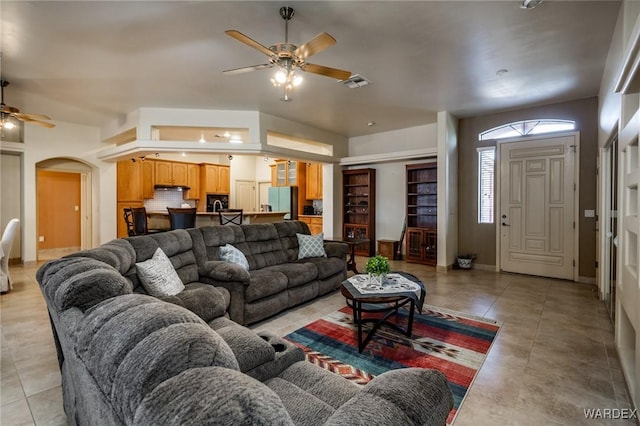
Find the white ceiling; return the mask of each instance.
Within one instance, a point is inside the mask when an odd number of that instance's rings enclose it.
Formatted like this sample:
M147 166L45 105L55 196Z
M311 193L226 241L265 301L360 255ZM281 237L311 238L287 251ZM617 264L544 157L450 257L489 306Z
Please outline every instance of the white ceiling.
M2 77L12 83L5 91L5 103L26 112L47 114L55 120L102 126L140 107L154 107L257 110L352 137L435 122L435 112L447 109L459 118L597 95L610 42L620 6L620 1L545 1L533 11L520 9L518 0L488 1L301 1L285 2L257 1L68 1L1 1ZM222 70L267 63L265 55L227 36L223 31L234 28L266 46L284 41L284 22L279 15L280 6L293 6L296 14L289 24L289 42L299 45L324 31L338 39L336 45L309 58L309 62L348 70L372 80L372 85L352 90L329 78L305 72L303 85L293 94L293 102L281 102L282 90L272 86L269 80L274 70L261 70L238 75L223 75ZM495 74L500 68L509 70L503 76Z

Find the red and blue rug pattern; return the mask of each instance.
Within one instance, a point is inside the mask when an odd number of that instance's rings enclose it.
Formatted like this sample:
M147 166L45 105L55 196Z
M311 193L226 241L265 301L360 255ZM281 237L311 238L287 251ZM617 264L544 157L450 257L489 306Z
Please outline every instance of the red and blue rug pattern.
M374 377L388 370L410 367L437 369L445 374L454 397L454 405L446 424L452 423L468 390L482 365L500 328L496 321L436 307L425 305L421 314L415 314L411 338L387 327L381 327L360 354L358 350L357 327L353 324L351 308L346 307L289 334L285 338L299 346L304 350L309 361L338 374L360 385L366 384ZM402 309L397 317L393 315L390 320L405 329L408 318L408 311Z

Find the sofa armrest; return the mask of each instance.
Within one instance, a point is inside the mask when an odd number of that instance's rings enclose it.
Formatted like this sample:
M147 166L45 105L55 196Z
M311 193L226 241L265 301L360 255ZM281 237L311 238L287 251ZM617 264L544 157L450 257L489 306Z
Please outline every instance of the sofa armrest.
M346 255L348 251L348 246L346 243L336 242L325 242L324 246L327 257L336 257L346 259Z
M363 388L361 392L337 409L324 425L365 424L404 424L427 425L445 425L449 413L453 405L453 396L445 377L440 371L420 368L408 368L388 371L376 377Z
M188 283L183 291L173 296L163 296L159 297L161 300L181 306L193 312L206 322L210 322L214 319L225 315L228 307L227 301L222 293L216 287L207 284L193 283Z
M250 276L249 271L240 265L234 263L223 261L208 261L199 267L199 275L213 279L217 281L231 281L243 283L245 286L249 284Z

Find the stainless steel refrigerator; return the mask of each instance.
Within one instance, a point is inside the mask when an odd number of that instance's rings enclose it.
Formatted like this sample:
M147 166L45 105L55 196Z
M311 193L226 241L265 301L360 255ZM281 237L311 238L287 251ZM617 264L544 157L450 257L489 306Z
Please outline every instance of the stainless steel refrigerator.
M285 187L270 187L268 190L268 199L273 211L286 211L290 214L285 215L284 219L298 219L297 204L297 187L287 186Z

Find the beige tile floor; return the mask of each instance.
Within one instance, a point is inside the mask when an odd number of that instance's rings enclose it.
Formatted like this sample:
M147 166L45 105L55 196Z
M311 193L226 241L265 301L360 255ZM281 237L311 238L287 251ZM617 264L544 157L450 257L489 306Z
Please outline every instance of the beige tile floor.
M597 301L595 286L563 281L474 270L437 273L430 267L393 261L393 269L410 272L422 279L427 288L427 303L501 321L503 326L455 421L455 426L472 425L577 425L635 424L631 421L585 420L584 410L590 408L631 408L629 399L614 347L613 328L602 302ZM0 422L1 426L20 425L66 425L66 418L63 411L59 372L46 308L35 279L36 267L11 267L15 289L0 297ZM344 300L338 291L251 327L284 335L343 306Z

